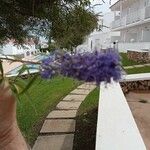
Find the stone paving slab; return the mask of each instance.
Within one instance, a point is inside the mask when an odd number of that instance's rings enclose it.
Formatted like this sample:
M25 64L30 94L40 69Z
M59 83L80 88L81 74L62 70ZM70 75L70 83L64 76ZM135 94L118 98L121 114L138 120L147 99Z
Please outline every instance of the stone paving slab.
M45 121L41 130L40 133L66 133L75 132L75 120L73 119L53 119L51 120L45 120Z
M92 90L96 88L96 86L94 85L83 84L79 86L78 85L78 90L79 88L82 89L87 89Z
M40 136L38 137L36 142L32 150L72 150L73 146L73 142L74 136L73 134L68 134L64 135L58 135L44 136Z
M90 85L96 85L96 82L86 82L83 84Z
M78 109L80 105L82 102L69 102L61 101L56 107L56 109L63 110L61 109L66 110Z
M89 94L91 90L85 89L76 89L72 91L71 94L75 94L79 95L83 94L84 95L88 95Z
M84 101L84 99L85 99L87 95L75 95L71 94L69 95L68 95L62 100L67 101Z
M125 66L124 69L133 69L135 67L133 66Z
M150 64L146 64L143 66L150 66Z
M59 118L75 118L77 113L77 110L61 110L63 111L57 110L53 110L55 111L50 112L48 116L47 117L48 119Z
M133 65L133 67L140 68L140 67L144 67L144 65Z

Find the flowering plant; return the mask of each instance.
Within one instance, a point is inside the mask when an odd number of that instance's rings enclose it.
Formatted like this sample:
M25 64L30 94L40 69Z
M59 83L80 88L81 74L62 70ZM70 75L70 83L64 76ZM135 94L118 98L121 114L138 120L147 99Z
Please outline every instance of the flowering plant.
M94 81L98 84L103 81L107 83L111 82L111 77L114 81L118 81L121 77L120 57L119 56L115 51L111 50L104 53L102 52L87 53L81 54L77 54L71 55L67 53L62 55L59 60L60 63L57 61L54 63L51 58L48 58L42 61L41 70L41 75L42 77L47 79L52 77L55 73L59 73L64 76L72 77L76 79L88 82L92 82Z
M37 62L37 64L40 65L40 74L42 78L47 79L51 79L54 75L59 74L65 76L74 78L82 81L89 82L96 82L98 85L102 82L110 83L112 78L114 81L118 81L121 77L121 72L120 59L119 55L114 51L116 50L110 50L110 49L105 52L98 52L96 51L92 53L87 53L79 54L81 53L74 54L62 53L58 53L57 52L55 60L54 58L50 56L40 62ZM28 70L31 69L26 66L30 63L34 63L35 64L36 62L27 62L20 60L24 64L20 70L19 71L17 76L9 79L6 78L3 71L2 62L1 60L0 65L0 73L1 71L0 78L0 83L4 80L6 79L9 83L12 90L16 95L24 93L31 86L33 82L38 76L38 74L35 75L31 78L30 79L28 83L23 80L22 79L22 82L18 76L22 76L25 72L31 73ZM14 61L20 61L18 60L11 60ZM24 84L23 85L19 83L21 82Z

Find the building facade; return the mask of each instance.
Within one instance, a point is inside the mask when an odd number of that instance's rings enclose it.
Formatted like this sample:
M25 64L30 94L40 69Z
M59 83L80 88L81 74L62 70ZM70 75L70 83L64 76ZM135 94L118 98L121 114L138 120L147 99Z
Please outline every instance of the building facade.
M97 29L86 38L85 42L81 45L77 47L77 50L80 51L91 51L105 49L112 47L113 47L113 42L118 42L120 39L120 32L118 31L111 31L111 23L114 19L114 13L110 12L107 13L102 16L104 17L99 18L98 27L98 29Z
M111 11L114 12L115 18L114 16L114 20L111 25L112 31L120 31L121 35L120 38L120 42L118 43L119 51L121 51L126 52L127 50L136 51L150 51L150 0L118 0L117 2L110 7Z

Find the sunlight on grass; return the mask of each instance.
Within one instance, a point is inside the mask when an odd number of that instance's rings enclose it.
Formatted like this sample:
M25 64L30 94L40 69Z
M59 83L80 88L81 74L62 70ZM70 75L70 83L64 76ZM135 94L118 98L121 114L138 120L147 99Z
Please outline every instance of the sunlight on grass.
M136 68L130 69L126 69L124 70L128 73L126 74L132 74L145 73L150 73L150 67L149 66L145 66L145 67Z
M29 97L24 95L20 96L20 100L21 99L18 103L17 112L17 116L19 125L23 134L26 138L29 143L32 144L33 144L33 142L37 136L43 122L43 121L50 111L55 108L56 104L66 95L72 90L78 86L79 84L79 82L74 80L70 78L58 77L56 77L49 81L38 78L29 90L28 93L29 93Z
M80 106L78 113L78 115L83 114L85 112L87 112L93 109L98 106L99 96L99 88L95 88L86 98L82 103Z
M130 66L137 65L140 64L136 62L128 59L127 57L127 53L120 53L120 55L122 59L122 65L125 66Z

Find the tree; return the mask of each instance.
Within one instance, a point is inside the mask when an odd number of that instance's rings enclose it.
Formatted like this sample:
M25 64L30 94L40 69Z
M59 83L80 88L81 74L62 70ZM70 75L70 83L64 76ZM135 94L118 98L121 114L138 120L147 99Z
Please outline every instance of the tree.
M71 49L74 47L74 48L83 43L85 37L93 31L97 26L97 20L98 22L96 15L91 11L85 9L84 7L77 6L68 13L64 13L62 12L58 19L59 20L54 21L52 26L52 30L51 33L54 40L60 45L64 48Z
M17 43L19 43L23 42L26 37L28 37L31 33L31 31L37 34L41 34L47 36L49 35L51 25L60 14L60 12L64 11L65 12L70 12L74 6L80 6L84 7L85 5L89 5L89 0L0 0L0 42L1 44L5 42L8 38L11 39L11 38L15 39Z

